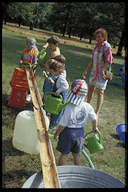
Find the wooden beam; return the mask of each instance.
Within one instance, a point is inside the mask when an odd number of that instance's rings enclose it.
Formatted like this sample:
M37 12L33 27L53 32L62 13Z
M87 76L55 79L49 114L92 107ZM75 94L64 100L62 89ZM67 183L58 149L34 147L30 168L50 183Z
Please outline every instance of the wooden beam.
M28 69L26 69L27 78L30 91L31 94L34 107L34 111L36 126L36 128L38 132L38 137L40 152L40 158L42 166L43 179L45 188L61 188L61 187L57 170L56 166L55 159L52 147L51 140L49 139L48 132L46 125L45 118L43 112L43 104L42 99L38 90L36 82L34 78L34 73L32 70Z

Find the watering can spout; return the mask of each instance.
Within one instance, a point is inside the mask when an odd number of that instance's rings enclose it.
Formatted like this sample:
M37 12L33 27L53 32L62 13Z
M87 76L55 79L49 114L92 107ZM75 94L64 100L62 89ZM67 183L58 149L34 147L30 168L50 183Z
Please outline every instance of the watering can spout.
M59 107L59 111L60 111L68 105L70 104L70 101L66 102L65 104L61 104Z

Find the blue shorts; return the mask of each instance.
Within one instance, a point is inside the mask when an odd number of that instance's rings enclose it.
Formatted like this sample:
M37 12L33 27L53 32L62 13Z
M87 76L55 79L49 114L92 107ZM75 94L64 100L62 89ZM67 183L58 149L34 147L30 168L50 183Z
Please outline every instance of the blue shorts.
M71 152L77 154L81 153L82 151L83 146L84 142L84 129L82 128L67 128L67 127L60 133L59 138L59 139L56 149L63 154L69 154Z

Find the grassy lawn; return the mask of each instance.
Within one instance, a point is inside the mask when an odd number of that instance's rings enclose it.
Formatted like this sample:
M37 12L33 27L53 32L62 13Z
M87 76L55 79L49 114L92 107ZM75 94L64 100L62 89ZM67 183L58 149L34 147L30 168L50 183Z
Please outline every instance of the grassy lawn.
M45 42L48 37L53 33L36 29L32 31L28 30L28 27L23 27L19 28L11 24L6 24L2 30L2 157L3 179L3 188L20 188L27 179L33 174L41 170L41 166L40 162L39 155L30 155L26 153L22 152L18 150L13 147L12 142L13 133L14 129L15 119L18 113L24 109L11 108L7 106L7 99L10 94L11 90L9 83L11 81L14 70L15 67L19 66L19 61L21 52L26 46L26 38L29 36L33 36L37 41L37 46L40 52L42 46ZM102 139L105 149L100 152L92 154L90 156L96 168L102 171L112 175L119 179L123 182L125 182L125 148L123 142L119 140L115 130L118 125L125 122L125 93L122 85L120 86L112 85L108 85L105 94L103 106L102 106L98 124L98 127L102 135ZM56 34L61 38L60 42L60 46L62 54L66 57L66 61L67 79L70 85L76 79L81 78L81 75L88 64L90 60L91 56L91 52L95 44L96 43L92 42L91 46L86 38L81 42L78 38L74 37L69 40L67 37L62 38L60 34ZM118 72L121 66L124 61L124 53L122 58L115 55L117 48L113 49L114 54L113 71L114 74ZM43 86L44 78L42 75L42 69L38 66L36 72L37 75L36 80L41 96L43 96L42 87ZM56 162L57 165L60 153L56 149L56 142L51 138ZM97 92L95 91L91 104L95 110L97 99ZM81 153L82 166L89 166L87 161ZM91 122L88 122L85 128L85 131L92 131ZM73 164L71 153L66 162L68 165ZM112 82L122 82L120 77L114 76ZM27 103L25 109L32 109L32 103ZM87 80L88 83L89 74L91 73L88 73ZM89 151L85 148L86 151L89 155ZM65 40L67 43L63 44Z

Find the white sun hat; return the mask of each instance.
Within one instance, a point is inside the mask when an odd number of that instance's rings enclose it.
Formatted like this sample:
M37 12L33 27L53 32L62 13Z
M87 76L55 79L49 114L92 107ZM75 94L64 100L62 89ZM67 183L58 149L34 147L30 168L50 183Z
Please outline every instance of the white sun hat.
M72 103L76 105L80 105L83 101L84 102L86 96L88 92L88 86L85 80L84 80L79 79L75 80L71 86L71 90L69 91L67 95L67 99Z

